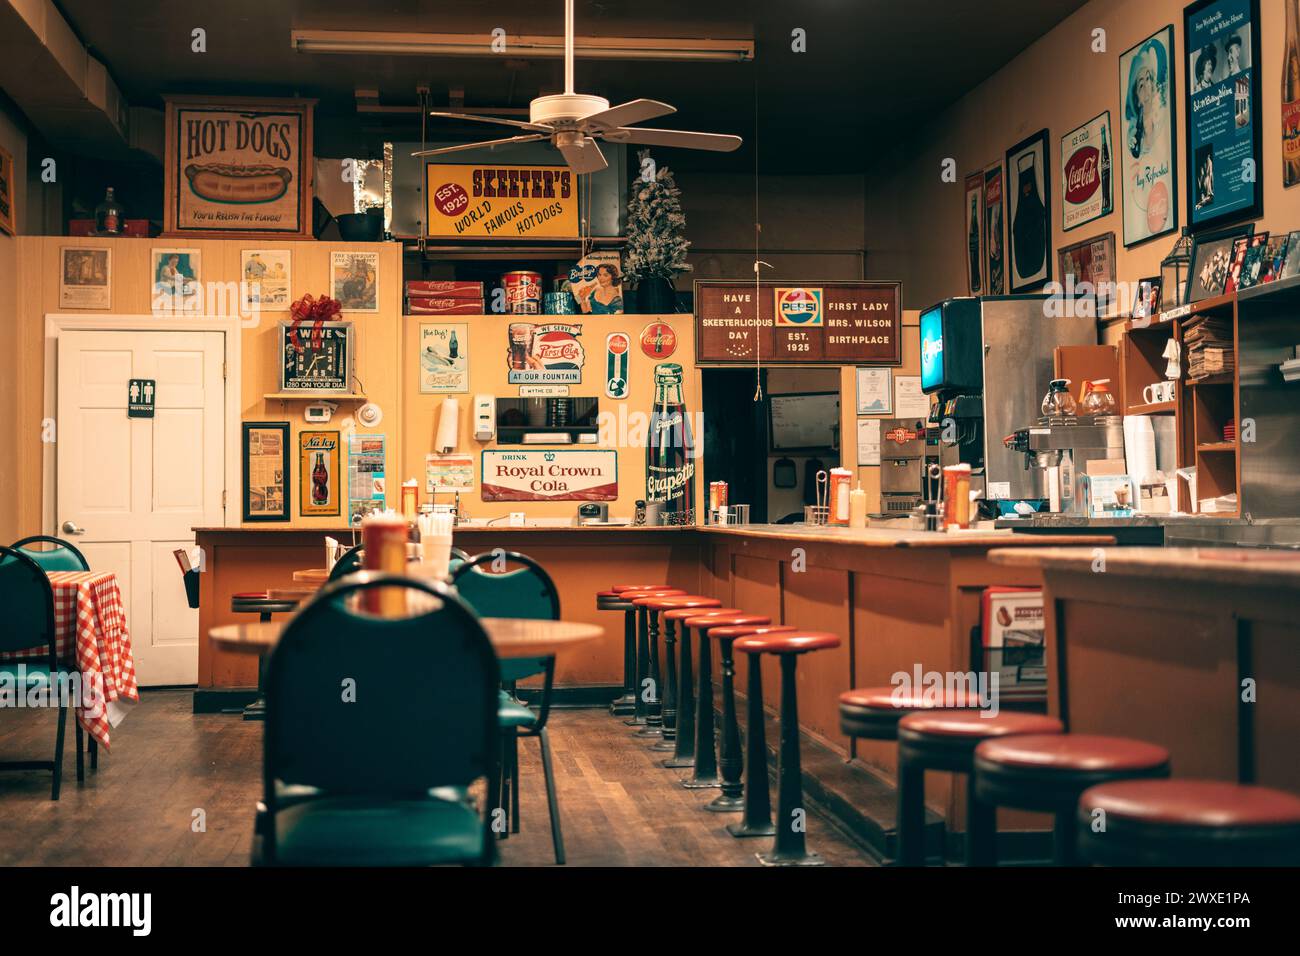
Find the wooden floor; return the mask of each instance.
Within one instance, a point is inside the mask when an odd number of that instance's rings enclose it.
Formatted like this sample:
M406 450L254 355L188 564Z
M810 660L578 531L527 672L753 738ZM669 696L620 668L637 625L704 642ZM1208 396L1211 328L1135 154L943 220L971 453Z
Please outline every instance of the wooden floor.
M98 772L86 771L85 785L76 784L70 717L61 800L49 801L50 774L32 771L0 771L0 865L248 865L254 805L261 792L261 725L232 715L193 715L191 691L142 691L141 702L113 732L114 753L101 755ZM551 733L569 866L756 866L755 851L768 849L770 840L736 840L721 829L738 815L706 813L701 809L718 791L687 791L676 783L680 771L664 770L622 722L598 710L552 712ZM499 844L502 865L538 866L554 864L536 740L521 741L522 831ZM49 712L0 709L0 760L43 759L54 748L54 718ZM872 865L868 855L815 811L809 811L808 844L832 865Z

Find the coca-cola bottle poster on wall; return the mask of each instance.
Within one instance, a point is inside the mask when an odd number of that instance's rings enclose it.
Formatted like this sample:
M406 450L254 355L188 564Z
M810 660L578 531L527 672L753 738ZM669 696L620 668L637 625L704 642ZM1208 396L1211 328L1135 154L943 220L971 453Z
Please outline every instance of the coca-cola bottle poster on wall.
M999 161L985 171L984 178L986 272L988 291L991 296L1004 294L1004 254L1003 201L1003 175L1002 166Z
M1106 111L1061 138L1062 191L1062 229L1067 231L1109 214L1112 210L1111 144L1110 113Z
M1174 133L1173 25L1168 25L1119 56L1120 110L1121 125L1119 132L1120 179L1122 183L1123 241L1127 247L1176 230L1179 224L1177 176L1177 145Z

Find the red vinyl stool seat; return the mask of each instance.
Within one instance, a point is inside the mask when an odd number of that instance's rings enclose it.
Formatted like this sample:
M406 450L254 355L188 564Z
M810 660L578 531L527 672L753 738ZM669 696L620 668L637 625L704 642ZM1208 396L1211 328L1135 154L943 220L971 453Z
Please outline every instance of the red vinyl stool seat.
M972 755L981 741L1018 734L1058 735L1064 731L1061 722L1045 715L1008 711L996 712L968 708L964 709L919 711L903 716L897 723L898 751L898 861L904 865L923 865L926 857L924 842L924 774L926 770L941 770L967 774L968 819L967 824L967 862L972 865L982 863L991 851L985 846L995 838L996 826L994 810L976 800L972 773Z
M958 709L977 708L981 706L979 695L975 692L953 689L927 691L923 689L915 691L893 686L852 689L839 696L841 730L847 736L886 740L896 740L898 721L912 712L938 709Z
M796 628L788 631L769 630L735 639L735 650L753 655L768 653L777 655L781 665L780 745L778 759L778 804L773 850L757 856L764 865L819 865L824 862L817 854L807 852L805 842L806 809L803 804L797 696L797 660L802 653L838 647L841 639L835 634ZM749 665L751 672L760 666L759 660L751 658Z
M686 594L676 589L658 592L632 591L621 592L623 596L636 595L630 598L633 604L643 609L648 625L646 636L649 666L641 681L643 687L646 676L650 679L646 726L637 736L661 738L650 748L657 751L671 752L675 750L676 725L677 669L674 653L676 642L675 628L669 627L665 630L664 654L661 659L659 644L660 613L670 610L681 609L721 607L721 600L702 595ZM670 727L665 722L665 717L673 721Z
M743 809L743 760L740 750L739 727L735 710L733 645L737 628L758 628L772 623L769 616L738 611L730 614L711 613L686 619L683 626L695 629L700 635L700 663L696 702L697 714L694 771L691 778L683 783L689 790L717 786L722 793L703 808L712 812L737 812ZM711 641L717 638L721 674L722 720L719 746L715 747Z
M1100 784L1084 791L1078 801L1077 831L1081 856L1086 862L1125 866L1300 866L1300 796L1261 786L1206 780L1172 779L1167 780L1133 780Z
M625 721L627 725L642 728L638 733L642 736L660 736L661 728L648 726L649 706L646 681L653 680L655 687L658 683L658 673L651 674L651 662L646 608L635 605L634 599L653 595L686 594L683 590L661 585L650 585L636 590L627 585L616 585L609 590L617 591L620 602L631 605L634 610L625 609L625 662L626 658L626 638L628 622L631 621L634 633L633 674L632 686L633 716Z
M1080 794L1093 785L1116 781L1169 777L1169 752L1164 748L1147 742L1124 738L1083 734L1031 735L1005 740L987 740L975 748L973 758L975 798L990 809L1003 806L1050 812L1055 815L1054 856L1057 865L1076 865L1077 857L1076 813Z

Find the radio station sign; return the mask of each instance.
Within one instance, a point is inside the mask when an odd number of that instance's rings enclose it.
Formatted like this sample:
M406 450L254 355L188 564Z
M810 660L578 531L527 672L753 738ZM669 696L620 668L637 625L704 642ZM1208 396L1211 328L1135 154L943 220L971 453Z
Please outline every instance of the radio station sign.
M813 283L765 282L757 286L751 282L699 281L695 282L696 361L703 364L748 364L759 358L766 364L901 365L901 284L894 282L845 281Z
M481 492L483 501L614 501L618 494L617 471L617 451L611 450L483 450Z
M501 166L442 164L431 163L426 166L427 234L429 238L517 240L539 238L576 238L578 234L578 198L576 177L567 166Z

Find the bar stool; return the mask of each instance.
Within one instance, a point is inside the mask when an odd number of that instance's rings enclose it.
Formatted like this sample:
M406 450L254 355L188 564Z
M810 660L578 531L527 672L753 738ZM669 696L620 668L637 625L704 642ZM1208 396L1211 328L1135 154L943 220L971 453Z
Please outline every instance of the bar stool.
M769 616L739 612L731 614L717 614L685 620L686 626L698 629L702 643L707 640L717 640L721 673L722 721L717 765L721 772L720 784L721 794L705 806L705 810L713 812L737 812L743 810L743 762L738 721L735 708L734 685L735 672L732 646L736 638L772 622ZM712 719L712 697L699 699L698 707L709 710Z
M1124 866L1293 866L1300 864L1300 799L1293 794L1260 786L1207 780L1173 779L1169 780L1138 780L1100 784L1085 790L1079 799L1077 831L1081 855L1086 862Z
M667 769L684 769L693 768L695 761L696 727L696 692L692 661L691 629L684 624L688 618L740 613L739 609L731 608L681 608L663 612L666 635L671 633L674 626L680 629L676 640L679 648L675 712L671 715L673 726L669 732L674 742L673 755L660 763ZM665 720L671 716L666 711Z
M999 805L1054 813L1054 863L1063 866L1077 865L1075 815L1080 795L1091 786L1124 780L1162 778L1169 777L1169 752L1164 748L1147 742L1117 737L1077 734L1042 736L1036 734L1004 740L989 740L974 748L974 796L992 812ZM980 864L997 862L992 834L981 848Z
M287 598L271 599L267 590L251 592L238 592L231 595L231 612L236 613L256 613L262 623L271 621L274 613L288 613L296 610L300 603L297 599ZM257 697L242 710L242 720L264 720L266 703L263 690L265 654L258 656L258 670ZM92 755L92 770L97 764L97 753Z
M597 610L624 611L624 644L623 693L609 704L611 716L627 716L634 713L636 697L636 645L635 606L618 598L621 592L634 589L632 585L616 585L611 589L597 592ZM651 590L668 587L664 585L643 585L635 588L639 590Z
M650 749L658 751L671 751L675 748L665 738L663 722L665 701L675 697L676 665L671 653L672 647L666 648L667 657L661 669L659 649L659 616L661 612L674 609L695 607L705 608L722 606L720 600L700 595L679 594L672 592L661 592L657 594L633 599L633 603L645 609L648 621L648 643L652 697L647 702L647 727L640 732L640 736L656 736L662 739ZM660 694L661 680L666 671L667 678L666 693Z
M637 643L634 716L626 721L628 725L642 728L641 736L658 736L660 732L657 727L652 730L648 727L649 703L645 681L650 680L657 684L657 672L652 675L646 609L635 605L635 599L654 595L685 594L682 590L660 586L654 586L648 589L630 589L619 592L619 599L634 604L636 621Z
M772 852L756 855L763 865L782 866L820 865L824 863L820 856L806 851L805 834L806 811L803 807L796 678L797 660L800 654L839 646L840 640L834 633L797 630L752 635L735 639L735 649L753 655L749 665L751 669L761 666L757 656L765 652L779 655L781 671L780 747L778 761L778 804L776 830Z
M992 842L996 833L995 807L976 800L972 767L972 755L978 744L989 739L1019 734L1058 735L1065 731L1060 721L1042 714L1007 711L995 714L975 709L921 711L903 717L896 726L899 744L898 782L899 860L900 865L915 866L924 865L924 771L943 770L967 774L967 865L980 865L993 853L982 841Z
M851 738L886 740L896 740L898 722L909 714L921 711L976 708L981 706L978 693L948 688L934 691L908 690L893 686L881 686L850 690L841 694L839 700L841 731Z

